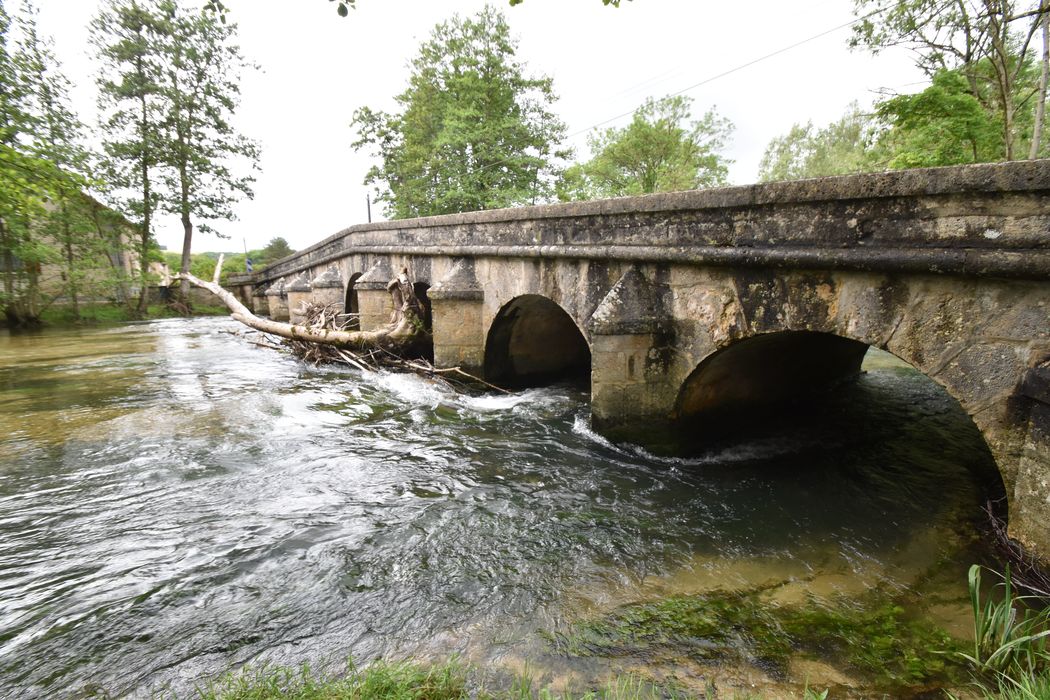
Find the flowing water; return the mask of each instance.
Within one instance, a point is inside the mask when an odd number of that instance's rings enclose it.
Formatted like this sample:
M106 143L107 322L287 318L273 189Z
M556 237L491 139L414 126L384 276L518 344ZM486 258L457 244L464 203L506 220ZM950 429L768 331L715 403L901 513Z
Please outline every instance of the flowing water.
M913 370L876 356L858 381L826 397L824 410L801 425L771 427L764 435L676 459L656 457L637 447L612 445L589 431L587 394L570 387L543 388L510 395L462 396L414 376L304 366L288 356L251 345L227 319L178 320L0 338L0 698L46 698L98 692L139 697L164 689L181 693L242 663L341 667L347 658L445 658L455 652L480 665L515 669L526 661L545 682L622 670L626 663L572 658L551 647L550 634L631 601L769 585L784 604L814 596L861 596L875 588L910 592L922 616L965 634L965 567L982 556L977 538L990 459L969 419L933 383ZM705 668L696 674L729 674L737 684L755 683L761 672Z

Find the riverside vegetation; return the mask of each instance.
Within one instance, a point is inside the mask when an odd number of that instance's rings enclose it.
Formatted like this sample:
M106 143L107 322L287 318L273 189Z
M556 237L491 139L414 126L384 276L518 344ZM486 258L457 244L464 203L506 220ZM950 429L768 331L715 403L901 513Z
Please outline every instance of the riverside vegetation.
M844 599L820 600L810 597L801 605L778 605L768 600L776 585L745 591L723 591L628 604L546 635L552 651L571 657L629 658L657 664L691 659L703 665L752 665L784 678L794 658L822 659L863 679L867 689L859 696L851 686L817 689L804 686L797 695L805 700L834 697L870 697L873 691L887 697L963 697L1010 700L1044 700L1050 697L1050 609L1043 598L1017 595L1008 567L993 587L983 586L982 567L974 564L967 575L974 627L972 641L957 638L927 621L909 615L899 592L873 589L862 604ZM361 668L350 662L344 676L332 676L310 670L263 666L231 673L196 690L197 700L330 700L351 699L441 700L478 699L490 700L565 699L652 700L695 696L673 677L653 677L643 672L622 675L593 690L539 688L528 668L516 675L480 670L454 658L439 664L379 661ZM703 697L721 697L712 683ZM763 694L735 694L731 697L762 698Z

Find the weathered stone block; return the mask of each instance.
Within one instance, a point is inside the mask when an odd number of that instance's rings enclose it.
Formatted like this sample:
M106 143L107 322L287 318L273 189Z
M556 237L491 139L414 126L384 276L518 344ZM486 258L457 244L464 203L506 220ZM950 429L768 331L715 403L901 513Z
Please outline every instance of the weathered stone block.
M470 371L478 371L483 367L485 337L482 322L483 304L481 300L432 297L434 362L437 367L448 367L459 366Z
M310 283L310 277L308 272L302 272L292 283L287 286L288 304L288 308L290 323L294 324L298 324L302 323L304 319L305 305L309 300L312 289Z
M1032 408L1028 438L1025 443L1019 465L1009 516L1010 534L1023 543L1045 561L1050 560L1050 404L1039 402Z
M344 284L341 276L336 268L332 267L311 281L311 291L309 299L310 303L325 306L335 307L336 313L342 313L344 300L343 293Z
M358 288L357 293L359 308L360 328L364 331L376 330L389 324L392 318L393 306L390 294L386 289L366 289Z

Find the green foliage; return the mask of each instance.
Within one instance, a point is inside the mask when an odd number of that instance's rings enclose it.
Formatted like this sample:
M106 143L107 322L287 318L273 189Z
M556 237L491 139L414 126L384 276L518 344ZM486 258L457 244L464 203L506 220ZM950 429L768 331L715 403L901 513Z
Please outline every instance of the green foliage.
M1033 598L1015 595L1008 566L996 588L1001 591L1001 597L989 597L981 602L981 566L975 565L969 569L968 584L974 623L974 638L972 654L960 652L959 656L967 660L976 671L988 677L1003 676L1007 678L1029 677L1050 672L1050 649L1047 642L1050 637L1050 607L1036 611L1027 607Z
M893 97L877 105L877 115L890 129L883 135L882 146L890 155L888 165L892 168L909 168L995 161L1003 154L1002 127L993 113L988 112L969 91L964 77L957 72L941 71L934 76L932 84L920 93Z
M183 8L176 0L111 0L93 24L96 45L104 70L99 82L107 115L104 125L108 167L119 197L131 215L141 222L140 252L145 276L145 252L149 247L151 214L158 209L179 215L184 231L183 257L178 269L189 270L194 228L218 234L210 224L234 219L233 204L243 197L252 197L252 177L236 171L257 166L258 146L237 132L231 122L239 102L239 73L247 66L236 43L237 28L212 12L201 13Z
M160 85L160 96L164 117L162 176L169 196L161 199L161 208L184 218L192 217L201 221L200 230L218 234L207 222L233 220L232 204L242 197L252 197L253 176L235 174L232 165L235 161L255 168L259 146L233 129L232 118L238 106L240 73L247 65L236 43L236 25L217 23L210 15L184 10L173 0L161 0L156 9L161 29L157 36L161 56L163 81Z
M857 104L852 103L843 117L823 128L815 128L811 122L793 125L788 134L773 139L765 150L759 169L759 181L774 181L821 177L863 172L875 169L874 154L870 149L876 134L876 126L870 115L863 113Z
M251 255L253 261L264 264L273 262L293 254L295 252L283 237L273 237L258 255Z
M794 125L788 134L773 139L767 147L760 167L759 178L765 181L818 177L876 170L942 166L995 161L1004 158L1003 127L999 114L974 97L965 76L959 70L942 70L934 75L930 85L918 93L892 96L877 102L871 115L863 114L854 103L841 119L819 130L811 124ZM1023 113L1018 112L1014 119L1017 125L1030 125Z
M719 116L713 108L697 120L691 121L691 99L683 96L670 96L658 100L648 99L634 114L631 124L623 128L610 128L590 138L589 144L593 157L588 162L571 167L559 185L559 196L562 200L625 196L666 191L686 190L725 184L730 160L720 154L732 130L732 123Z
M555 148L566 132L563 124L549 109L555 98L550 77L526 77L524 66L515 59L516 45L503 14L489 5L478 14L467 18L457 16L436 26L412 63L408 88L395 98L401 110L393 115L363 107L355 111L352 123L359 135L354 148L369 148L381 163L370 170L365 182L377 186L377 200L385 202L388 216L402 218L506 207L550 197L555 168L551 161L565 156Z
M1014 678L1007 676L1001 676L995 689L985 689L984 697L990 700L1050 700L1050 673L1044 673L1039 675L1024 675L1018 678Z
M266 667L231 675L198 691L198 700L264 700L283 698L290 700L338 700L343 698L357 700L453 700L468 697L465 685L466 674L462 666L455 662L450 662L443 666L428 667L404 663L386 663L378 662L362 670L351 665L345 678L334 678L315 674L306 666L297 671L291 669Z
M207 0L204 4L204 8L212 12L217 13L221 21L226 22L226 17L227 9L224 3L220 0ZM337 14L341 17L348 17L350 9L356 9L356 0L328 0L331 2L337 2L336 8ZM619 7L621 0L602 0L602 3L607 6ZM509 0L509 4L513 6L521 4L524 0Z
M42 309L63 295L76 307L82 295L94 295L109 285L107 256L120 254L120 239L101 226L96 203L81 193L88 184L88 153L82 144L80 123L69 105L69 83L63 76L48 39L38 34L35 9L29 2L23 2L21 13L12 19L0 5L0 275L3 283L0 304L9 323L16 325L37 323ZM45 266L56 265L60 272L45 274Z
M276 667L263 667L229 675L198 690L195 697L199 700L422 700L557 700L673 700L677 694L634 676L624 676L614 679L601 689L578 693L555 693L545 688L536 689L528 668L514 679L509 689L501 692L487 689L475 670L455 660L432 666L407 662L395 663L378 661L362 669L351 664L345 676L340 677L317 674L305 666L298 670Z
M25 80L31 88L28 106L35 117L33 150L63 174L53 179L44 209L32 218L32 232L53 244L58 253L54 260L61 269L60 293L71 305L72 313L76 315L80 298L101 296L115 285L109 274L99 274L111 268L103 262L109 254L119 252L124 245L120 237L108 235L99 225L97 204L81 193L90 182L87 174L91 171L89 154L83 143L83 126L70 106L70 83L62 73L50 40L40 35L36 23L37 11L26 1L21 15L23 68Z
M652 602L625 606L601 618L575 623L567 633L551 636L555 649L572 655L661 659L690 658L700 662L732 661L753 663L776 674L784 674L793 654L827 658L867 677L879 688L894 689L940 682L953 682L960 677L961 666L942 652L960 647L948 634L924 622L910 619L903 608L885 596L873 596L867 605L859 608L845 601L828 604L812 601L806 606L777 606L764 602L757 592L737 593L720 592L697 596L676 596Z
M240 96L239 73L247 66L236 43L236 25L217 21L211 13L196 13L183 10L172 0L160 0L159 10L165 29L161 44L166 78L161 85L161 96L166 127L164 134L164 167L160 172L170 197L161 199L161 209L180 216L184 234L180 272L189 271L194 223L203 231L220 235L210 223L235 219L232 205L242 197L252 198L253 176L235 174L233 164L240 162L256 168L259 155L257 144L238 133L231 122ZM189 282L183 279L180 285L183 298L188 298Z
M1032 137L1033 113L1039 100L1033 78L1031 50L1036 32L1050 8L1046 2L1002 0L959 0L952 2L936 2L929 0L854 0L855 11L862 18L855 24L851 45L865 48L876 53L888 47L901 46L911 50L917 64L931 79L946 72L957 72L969 93L1000 127L1000 150L992 160L1011 160L1020 152L1025 140ZM1040 151L1040 144L1035 144L1034 151Z
M163 62L159 47L164 28L154 9L135 0L112 0L92 22L92 41L100 67L97 81L103 115L101 121L104 155L101 165L106 181L106 192L110 200L137 223L136 251L139 262L136 281L140 286L139 313L145 311L148 268L155 246L152 232L153 215L159 205L156 171L162 160L163 140L161 136L164 127L160 86L163 79Z

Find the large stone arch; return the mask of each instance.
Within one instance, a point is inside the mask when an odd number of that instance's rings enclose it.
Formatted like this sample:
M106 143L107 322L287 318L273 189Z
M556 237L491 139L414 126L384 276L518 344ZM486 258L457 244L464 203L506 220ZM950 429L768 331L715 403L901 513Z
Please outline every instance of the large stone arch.
M809 368L831 383L859 367L858 354L865 345L890 352L936 382L957 401L979 429L997 465L1008 496L1012 534L1041 551L1050 547L1045 521L1050 515L1050 488L1037 463L1024 454L1030 441L1029 403L1022 394L1026 375L1050 358L1050 304L1038 281L920 275L896 275L846 271L673 267L663 280L645 268L625 275L595 313L592 325L595 370L592 407L596 427L614 435L621 424L617 415L631 415L631 420L672 421L684 408L679 391L701 367L720 369L733 387L732 376L743 369L725 364L726 349L749 341L759 350L764 338L793 338L803 345L814 338L839 338L823 342L825 359L841 352L840 360ZM742 398L747 385L733 388ZM639 313L639 309L650 309L651 318ZM639 417L639 406L649 414Z
M708 355L684 380L679 390L672 416L677 422L690 424L693 429L722 431L740 421L751 421L764 412L858 376L869 346L865 343L831 334L805 330L764 333L738 340Z
M496 314L485 335L484 360L484 373L487 380L509 386L531 386L563 380L578 379L589 376L591 365L590 349L583 332L569 313L550 298L536 294L524 294L514 298L502 306Z

